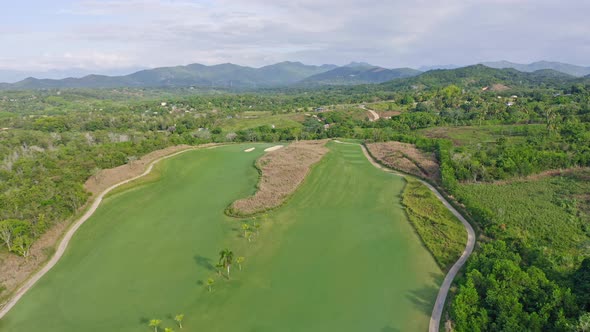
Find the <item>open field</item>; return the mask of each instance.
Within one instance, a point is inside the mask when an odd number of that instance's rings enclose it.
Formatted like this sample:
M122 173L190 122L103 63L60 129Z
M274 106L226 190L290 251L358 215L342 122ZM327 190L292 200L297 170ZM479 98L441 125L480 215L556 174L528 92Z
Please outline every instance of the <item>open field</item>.
M299 113L281 114L273 115L269 112L251 112L252 114L243 116L242 118L237 118L227 119L222 122L222 126L225 131L235 131L258 127L261 126L274 126L279 129L283 128L298 127L302 127L301 122L304 118L303 114Z
M246 216L266 211L279 206L291 195L303 181L310 170L313 164L317 163L329 151L324 146L327 142L325 141L303 141L295 142L283 149L277 149L268 153L257 161L257 167L260 171L261 175L258 185L258 189L253 196L237 200L228 209L228 213L232 215ZM268 150L280 147L280 146L265 149Z
M542 132L546 130L544 125L532 124L527 125L494 125L474 126L452 127L436 127L420 130L418 131L427 137L434 138L444 138L451 139L455 145L462 146L480 144L495 143L499 138L504 137L510 143L518 143L526 141L528 136Z
M234 200L253 193L258 175L252 164L269 144L235 145L186 153L158 165L159 180L110 196L73 239L64 257L13 309L0 324L0 331L148 331L147 319L161 318L165 327L173 327L173 314L186 313L183 331L415 331L426 330L431 310L442 274L406 218L400 202L403 179L376 169L365 159L359 146L329 144L330 152L313 169L307 180L286 204L263 220L259 236L251 243L242 238L239 221L225 216L222 210ZM242 272L234 267L231 281L216 276L214 269L219 250L230 247L237 256L246 257ZM216 279L212 292L208 292L205 283L208 278ZM243 149L256 146L253 152L244 154Z
M545 176L534 176L524 179L494 183L460 184L466 202L488 212L492 218L493 224L487 226L489 230L494 232L499 238L516 238L521 240L525 246L541 247L545 258L552 260L561 268L571 268L576 267L583 256L590 254L590 225L588 221L590 209L590 199L588 195L590 191L590 171L586 169L575 169L570 171L558 172L547 172Z

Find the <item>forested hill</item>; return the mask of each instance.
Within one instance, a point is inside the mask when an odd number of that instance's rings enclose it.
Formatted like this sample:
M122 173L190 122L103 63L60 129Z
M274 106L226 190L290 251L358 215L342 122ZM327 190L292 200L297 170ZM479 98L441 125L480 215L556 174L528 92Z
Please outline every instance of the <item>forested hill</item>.
M445 70L445 69L429 71L414 77L390 81L382 84L385 87L393 89L418 89L442 87L453 84L466 89L481 89L504 90L509 87L534 87L557 86L576 81L576 77L552 70L541 70L530 73L520 71L513 69L496 69L480 65L475 65L461 68Z
M199 64L191 64L186 66L166 67L144 70L129 75L119 76L90 75L80 78L67 78L62 80L29 78L13 84L0 84L0 88L9 89L81 88L147 87L176 87L199 86L238 88L251 88L277 86L292 84L310 76L331 70L338 66L332 65L324 65L320 66L306 65L299 62L283 62L259 68L246 67L228 63L210 66Z
M366 65L358 65L354 66L347 66L339 67L329 71L314 75L305 79L298 84L303 86L316 85L347 85L373 83L381 83L396 79L416 76L422 72L420 71L409 68L388 69L376 66Z
M512 68L518 70L522 72L534 72L540 70L549 69L557 71L568 74L573 76L580 77L587 75L590 75L590 67L586 67L569 64L565 63L546 61L540 61L528 64L523 64L515 63L507 61L499 61L495 62L487 62L481 63L488 67L500 69L507 68Z

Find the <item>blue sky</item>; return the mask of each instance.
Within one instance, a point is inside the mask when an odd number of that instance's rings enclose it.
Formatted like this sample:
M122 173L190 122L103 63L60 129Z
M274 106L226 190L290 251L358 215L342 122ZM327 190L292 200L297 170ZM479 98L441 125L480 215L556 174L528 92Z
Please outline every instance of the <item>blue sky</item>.
M258 66L286 60L315 64L329 63L342 64L352 61L364 61L388 67L418 66L441 64L467 64L502 59L518 62L545 60L559 61L590 66L590 1L504 0L419 0L415 1L377 0L202 0L108 0L70 1L22 0L3 7L0 17L0 71L14 70L31 72L81 70L100 72L128 71L136 68L197 63L212 64L230 62L245 65Z

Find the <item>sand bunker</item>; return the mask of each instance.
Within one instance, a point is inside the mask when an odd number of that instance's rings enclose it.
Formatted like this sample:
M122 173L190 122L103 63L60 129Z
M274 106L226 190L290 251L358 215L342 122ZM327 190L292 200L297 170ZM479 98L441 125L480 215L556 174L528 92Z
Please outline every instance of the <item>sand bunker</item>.
M282 145L275 145L277 146L270 147L264 150L265 152L269 152L277 150L282 148L284 146Z
M251 148L245 149L244 152L250 152L255 150L255 148L253 147Z

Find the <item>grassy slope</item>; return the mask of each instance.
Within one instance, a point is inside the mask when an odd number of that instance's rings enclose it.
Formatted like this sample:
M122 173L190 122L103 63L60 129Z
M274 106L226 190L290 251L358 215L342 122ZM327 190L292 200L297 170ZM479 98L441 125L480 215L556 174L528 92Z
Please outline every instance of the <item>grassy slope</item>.
M332 151L314 169L302 187L285 206L271 214L263 226L260 238L250 244L240 237L239 222L224 216L223 210L234 199L252 194L258 176L252 165L261 152L261 147L250 153L240 152L247 146L239 145L189 153L164 162L160 180L111 197L77 234L65 256L56 267L31 290L0 324L0 331L148 331L146 319L162 318L165 326L173 326L171 315L182 311L186 314L184 331L388 331L425 330L441 273L406 219L399 201L404 180L375 169L366 161L358 146L329 144ZM216 275L209 264L215 264L218 250L225 247L247 257L243 272L236 271L230 282L217 278L214 292L208 293L202 282Z
M437 198L429 189L417 180L407 177L408 184L404 190L402 203L406 206L409 219L413 224L421 238L436 260L440 267L446 270L459 258L465 247L467 237L467 233L464 227L461 223Z

